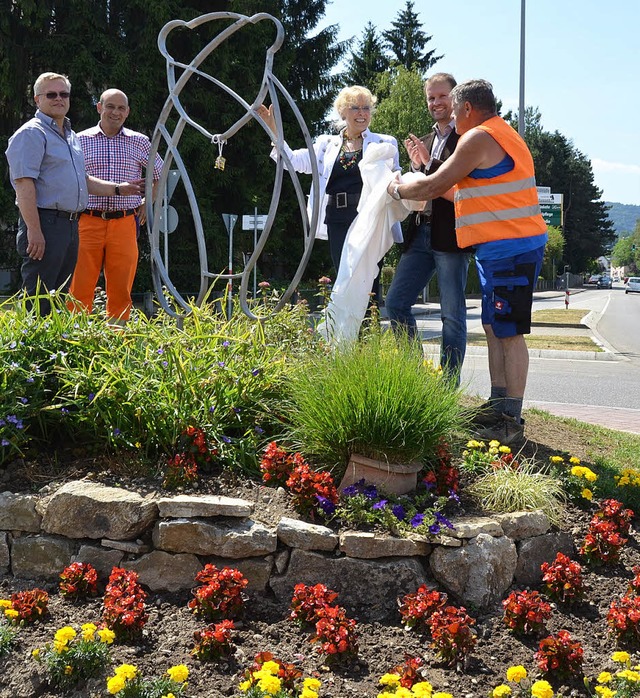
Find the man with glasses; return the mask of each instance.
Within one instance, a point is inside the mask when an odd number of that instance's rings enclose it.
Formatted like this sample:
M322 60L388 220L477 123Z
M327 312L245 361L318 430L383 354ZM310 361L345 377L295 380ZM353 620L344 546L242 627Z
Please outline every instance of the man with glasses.
M137 194L140 190L140 181L116 183L87 176L82 149L66 115L70 106L71 83L67 77L56 73L49 72L39 75L34 84L34 98L37 108L35 116L18 129L10 138L6 152L12 185L16 192L16 202L20 213L16 245L22 260L21 272L23 286L29 296L56 290L67 292L76 263L78 248L78 217L88 204L88 194L112 195L118 191L123 194ZM51 311L47 298L41 298L38 307L43 315Z
M106 310L109 323L113 325L124 325L129 318L132 305L131 292L136 272L138 259L137 232L139 223L144 224L146 217L144 202L139 193L127 196L117 188L114 196L89 196L89 203L79 222L79 243L78 260L69 292L85 310L91 311L97 281L103 266L107 299ZM108 89L101 96L96 108L101 119L97 125L79 133L78 137L84 154L87 172L94 176L118 181L128 179L139 180L142 176L142 171L148 167L151 144L148 136L123 127L130 111L127 95L118 89ZM160 179L163 162L157 153L152 167L154 183Z

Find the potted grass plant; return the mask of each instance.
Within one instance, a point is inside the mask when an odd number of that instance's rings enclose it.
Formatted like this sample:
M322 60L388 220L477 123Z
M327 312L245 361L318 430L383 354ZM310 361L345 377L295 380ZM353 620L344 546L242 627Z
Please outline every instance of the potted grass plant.
M459 391L424 359L420 344L397 340L391 333L370 333L360 341L319 356L308 357L293 368L285 408L288 425L287 438L291 445L320 467L329 468L343 487L361 479L385 487L387 491L402 494L415 489L418 471L432 458L443 439L448 439L463 421Z

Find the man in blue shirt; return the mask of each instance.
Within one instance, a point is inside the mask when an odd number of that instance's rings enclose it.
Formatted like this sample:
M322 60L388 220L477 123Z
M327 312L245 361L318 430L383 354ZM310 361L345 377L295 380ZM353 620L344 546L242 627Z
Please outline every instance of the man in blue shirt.
M86 175L82 149L66 115L70 106L71 83L65 75L49 72L39 75L34 84L34 99L38 108L34 117L18 129L9 140L6 155L9 165L11 182L16 192L16 202L20 213L16 245L22 260L21 270L23 286L29 296L56 290L67 292L76 263L78 247L78 216L87 207L89 193L100 195L139 194L141 181L118 183L104 181ZM39 304L40 313L50 313L50 304L44 297Z

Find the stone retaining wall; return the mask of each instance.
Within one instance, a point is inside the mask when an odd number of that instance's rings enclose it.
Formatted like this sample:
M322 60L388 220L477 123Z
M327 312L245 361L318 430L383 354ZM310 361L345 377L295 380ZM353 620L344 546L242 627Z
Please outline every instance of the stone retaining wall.
M574 554L571 535L551 532L548 519L541 511L454 520L455 528L435 537L406 539L363 532L335 532L326 527L283 517L273 529L253 519L254 504L248 501L217 496L182 495L161 497L144 496L84 480L69 482L49 496L0 493L0 573L25 579L57 581L61 570L73 561L90 562L105 582L114 565L137 571L141 583L154 592L173 592L193 588L195 574L207 563L238 568L248 579L251 593L270 594L288 605L295 583L323 583L340 594L340 604L368 620L381 620L396 613L396 598L415 591L420 584L439 585L461 604L481 609L497 602L514 582L520 588L540 582L540 563L554 560L557 551Z

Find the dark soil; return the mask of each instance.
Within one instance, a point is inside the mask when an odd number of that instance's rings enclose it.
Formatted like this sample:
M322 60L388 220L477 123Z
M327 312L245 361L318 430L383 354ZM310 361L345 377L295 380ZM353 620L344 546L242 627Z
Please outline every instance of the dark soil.
M424 658L424 675L437 691L445 691L456 698L487 697L495 686L505 681L505 671L511 665L522 664L534 678L542 678L533 659L540 638L517 638L503 625L501 605L482 611L466 609L476 620L477 645L463 667L447 668L434 656L428 637L404 630L398 617L386 624L372 623L357 617L359 641L358 658L344 666L328 667L310 642L311 634L286 619L289 610L268 597L250 597L244 621L238 622L234 638L236 653L232 659L215 664L202 663L191 655L194 631L206 625L188 611L189 594L150 594L147 600L150 616L140 644L112 646L113 666L124 662L136 665L145 676L158 676L173 664L186 663L191 671L186 695L192 698L239 696L238 685L257 652L269 651L284 661L296 663L308 675L317 675L323 684L320 693L324 698L375 697L380 693L379 677L403 661L407 654ZM608 632L606 617L611 601L626 593L633 567L640 564L639 537L633 530L618 566L584 572L589 589L587 601L574 607L555 606L547 631L567 630L584 648L584 674L592 678L604 670L616 670L609 656L618 648ZM67 624L77 629L85 622L100 623L101 598L74 605L59 596L56 585L4 577L0 582L0 598L8 598L12 591L40 586L51 594L49 618L45 622L19 629L17 647L0 660L0 698L48 697L58 695L48 685L42 667L31 658L31 651L51 641L56 630ZM125 463L111 463L108 472L98 462L84 460L57 466L14 464L0 481L0 490L50 490L67 480L85 476L145 492L159 490L160 479L130 470ZM211 477L199 490L241 497L257 502L256 517L273 526L282 515L295 516L285 494L247 481ZM580 445L563 443L563 431L540 421L539 433L535 417L527 422L529 439L524 453L545 462L550 454L568 450L580 458ZM562 529L572 532L578 547L582 542L592 511L570 508ZM70 696L107 696L104 677L82 686ZM581 679L562 685L549 680L564 697L588 695Z

